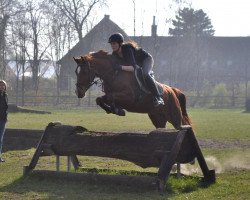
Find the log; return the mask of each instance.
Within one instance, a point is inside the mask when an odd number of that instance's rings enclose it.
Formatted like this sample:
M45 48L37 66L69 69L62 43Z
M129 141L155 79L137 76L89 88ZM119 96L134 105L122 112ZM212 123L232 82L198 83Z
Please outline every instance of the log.
M157 129L147 134L143 133L135 133L125 132L121 133L88 131L85 127L77 126L63 125L60 123L49 123L44 132L38 144L35 152L29 166L24 166L24 174L28 174L33 171L38 161L40 156L56 155L59 161L59 156L69 156L74 168L76 169L81 165L76 155L94 156L115 158L129 161L144 168L149 167L155 167L159 168L157 178L157 185L159 190L164 190L166 182L170 173L172 166L176 163L188 163L197 158L198 161L204 176L204 180L211 183L215 182L215 170L209 170L200 148L191 127L190 126L184 127L180 130L170 129Z
M170 153L177 136L180 131L174 129L158 129L153 131L148 134L142 133L131 133L125 132L121 133L97 132L89 131L85 128L77 126L59 125L52 125L47 128L43 142L47 144L44 147L44 152L52 152L56 155L67 156L78 155L95 156L115 158L129 161L144 168L149 167L159 167L163 157ZM185 137L181 147L180 153L178 155L176 161L180 163L187 163L191 161L195 158L195 153L191 147L190 149L190 142L187 136ZM46 149L47 146L51 149ZM180 130L185 131L187 130Z
M20 129L13 129L7 128L5 132L3 150L4 152L14 150L27 150L31 148L35 148L36 147L39 140L43 134L44 132L44 130Z

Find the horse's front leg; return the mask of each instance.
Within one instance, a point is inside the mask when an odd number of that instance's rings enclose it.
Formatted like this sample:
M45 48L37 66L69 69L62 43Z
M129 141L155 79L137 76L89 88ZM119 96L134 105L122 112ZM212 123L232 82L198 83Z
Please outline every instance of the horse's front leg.
M111 106L109 105L107 101L107 97L105 96L100 97L96 98L96 104L98 105L109 114L109 113L113 112L111 110Z
M125 116L125 111L119 107L114 104L115 103L110 103L110 102L107 97L106 94L105 96L99 97L96 99L97 106L98 105L103 109L105 110L107 114L111 113L116 114L120 116Z

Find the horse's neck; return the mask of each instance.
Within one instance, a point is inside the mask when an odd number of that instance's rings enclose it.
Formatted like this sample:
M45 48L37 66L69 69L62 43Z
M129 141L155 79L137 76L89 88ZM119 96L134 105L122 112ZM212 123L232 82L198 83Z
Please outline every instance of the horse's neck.
M96 67L97 76L103 81L104 87L106 87L106 88L111 86L114 78L114 72L112 64L112 62L97 62L96 65L97 66L99 67Z
M136 80L133 73L129 72L121 71L115 72L113 69L114 60L111 59L114 59L110 57L108 58L106 60L106 58L102 61L98 61L98 63L96 63L96 66L98 66L97 71L99 78L103 80L104 90L105 93L110 93L110 92L114 93L121 92L125 90L130 90L128 91L132 92L135 90L136 84Z

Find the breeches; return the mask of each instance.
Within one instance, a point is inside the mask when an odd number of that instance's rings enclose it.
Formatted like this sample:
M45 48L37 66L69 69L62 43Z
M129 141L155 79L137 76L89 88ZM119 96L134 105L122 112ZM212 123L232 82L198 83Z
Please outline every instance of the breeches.
M154 61L152 57L153 56L149 56L149 57L145 59L142 63L142 69L144 77L146 77L150 75L150 72L152 72L153 64L154 66Z

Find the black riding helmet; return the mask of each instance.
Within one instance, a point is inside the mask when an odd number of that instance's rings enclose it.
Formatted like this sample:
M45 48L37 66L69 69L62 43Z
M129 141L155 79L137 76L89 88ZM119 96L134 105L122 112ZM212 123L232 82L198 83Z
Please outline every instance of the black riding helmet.
M124 38L122 34L120 33L114 33L116 34L112 34L109 38L108 43L116 42L119 43L119 44L124 42Z

